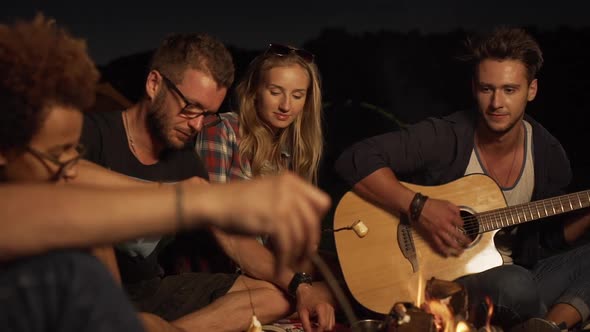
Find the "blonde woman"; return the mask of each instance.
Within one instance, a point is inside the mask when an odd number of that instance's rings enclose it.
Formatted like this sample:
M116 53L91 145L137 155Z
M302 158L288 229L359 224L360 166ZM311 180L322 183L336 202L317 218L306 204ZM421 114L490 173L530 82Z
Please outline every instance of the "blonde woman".
M220 114L218 125L203 129L196 139L196 149L207 167L211 181L223 183L291 170L311 183L316 184L318 168L323 146L321 123L321 103L320 76L312 54L306 50L272 43L265 52L255 58L249 66L244 77L236 87L237 105L240 111ZM226 251L245 273L255 278L270 281L285 293L285 301L296 299L297 310L306 331L312 331L309 317L316 317L318 326L315 330L331 330L334 325L334 311L331 297L322 283L313 283L307 271L301 270L275 274L275 262L269 250L253 238L236 237L215 231L217 238Z
M233 179L245 179L286 169L290 169L311 183L317 183L317 172L323 145L321 125L321 97L319 73L312 54L304 50L282 45L271 44L265 52L254 59L236 90L239 113L226 113L220 115L221 121L218 125L203 130L197 139L197 151L205 162L212 182L229 182Z

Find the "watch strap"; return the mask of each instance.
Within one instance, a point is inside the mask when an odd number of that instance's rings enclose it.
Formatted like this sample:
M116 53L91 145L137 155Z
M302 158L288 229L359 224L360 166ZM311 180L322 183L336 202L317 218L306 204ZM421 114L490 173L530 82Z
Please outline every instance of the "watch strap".
M311 285L312 283L312 276L304 272L299 272L295 273L288 286L288 293L295 298L296 292L300 284L305 283Z

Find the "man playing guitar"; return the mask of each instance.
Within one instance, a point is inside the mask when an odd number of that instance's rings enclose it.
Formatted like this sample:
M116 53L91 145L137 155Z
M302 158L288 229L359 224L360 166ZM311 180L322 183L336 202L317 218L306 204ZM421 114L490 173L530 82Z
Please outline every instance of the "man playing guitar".
M408 215L412 226L424 237L432 249L442 256L460 256L472 240L465 235L459 206L448 201L427 196L402 184L400 180L427 186L441 185L470 174L483 173L493 178L501 189L509 206L515 205L563 194L571 179L571 167L562 146L547 130L525 113L526 104L535 98L538 88L536 75L543 62L542 53L536 41L521 29L499 28L483 38L468 44L470 50L465 59L473 65L472 89L477 105L477 111L455 113L443 118L430 118L401 130L374 137L355 144L341 155L336 164L336 171L350 183L357 194L393 213ZM495 306L494 317L499 325L510 327L532 317L540 317L570 327L589 318L590 310L589 245L570 247L590 226L590 215L585 209L583 214L577 214L565 220L551 218L503 229L494 238L504 261L502 266L460 278L459 282L466 286L478 323L484 310L484 296L490 296Z

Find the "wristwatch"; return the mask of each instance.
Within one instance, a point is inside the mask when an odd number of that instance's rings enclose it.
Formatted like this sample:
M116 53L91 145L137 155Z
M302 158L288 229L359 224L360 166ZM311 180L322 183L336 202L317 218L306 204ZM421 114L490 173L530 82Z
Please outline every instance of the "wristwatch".
M296 291L299 286L301 283L305 283L311 285L312 283L312 276L304 272L297 272L299 273L295 273L288 286L288 292L291 296L295 297L296 295Z

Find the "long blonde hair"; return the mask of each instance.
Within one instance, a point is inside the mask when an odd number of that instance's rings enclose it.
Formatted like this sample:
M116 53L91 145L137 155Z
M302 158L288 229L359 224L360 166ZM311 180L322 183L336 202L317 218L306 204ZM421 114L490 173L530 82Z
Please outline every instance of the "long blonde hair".
M240 135L241 140L238 148L243 159L250 160L253 177L264 174L269 165L276 170L280 170L286 167L281 159L282 147L289 147L291 156L290 169L312 183L317 184L317 175L323 147L321 108L321 84L319 72L315 63L307 62L293 52L282 56L267 52L255 58L249 66L244 77L236 87L236 94L239 110ZM256 108L256 94L265 72L275 67L294 65L300 65L308 74L310 81L303 110L290 126L275 133L261 118Z

